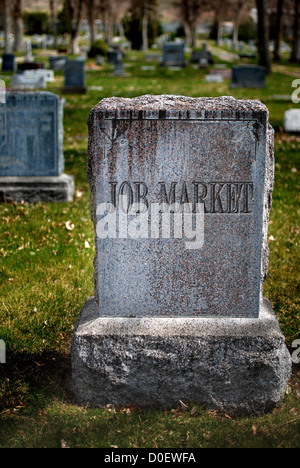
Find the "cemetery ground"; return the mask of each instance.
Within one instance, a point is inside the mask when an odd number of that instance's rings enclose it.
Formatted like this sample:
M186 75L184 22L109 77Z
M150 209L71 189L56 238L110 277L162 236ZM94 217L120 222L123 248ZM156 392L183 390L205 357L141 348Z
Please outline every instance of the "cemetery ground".
M0 280L1 286L0 309L0 338L6 342L7 362L0 365L0 447L89 447L122 448L277 447L294 448L300 446L300 379L299 366L295 365L284 401L273 411L263 416L239 417L209 411L197 405L178 402L178 408L169 411L141 409L137 407L96 409L77 407L71 392L69 350L75 323L87 297L93 295L94 230L90 217L89 187L86 178L87 120L90 109L102 98L112 96L133 97L145 94L179 94L194 97L232 95L237 98L259 99L269 107L271 123L276 130L275 143L276 173L269 232L270 264L264 295L271 301L291 352L293 343L299 336L299 205L300 135L285 134L282 127L284 111L299 106L291 101L275 100L273 95L291 95L294 90L291 86L298 69L285 63L283 71L278 69L267 79L267 89L229 89L229 79L221 83L206 83L204 76L207 71L195 69L192 64L180 70L159 68L157 60L146 61L142 53L132 52L127 54L125 70L128 76L114 78L112 66L97 67L89 60L85 83L90 89L86 95L67 95L64 115L64 153L66 165L65 172L75 176L76 191L74 202L67 204L0 204ZM63 72L55 72L55 83L48 83L47 90L59 94L63 85ZM2 72L1 77L9 85L11 74Z

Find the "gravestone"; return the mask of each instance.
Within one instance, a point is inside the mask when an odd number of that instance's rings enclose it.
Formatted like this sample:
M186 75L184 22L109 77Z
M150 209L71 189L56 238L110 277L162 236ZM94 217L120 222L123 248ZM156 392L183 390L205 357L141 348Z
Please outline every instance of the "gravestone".
M65 57L50 56L49 59L49 68L55 71L64 70L67 62L69 60L67 56Z
M110 64L115 64L118 58L118 53L119 51L115 49L110 49L108 52L107 59L107 63Z
M266 88L266 68L259 66L248 66L234 66L232 69L232 82L230 86L232 88Z
M125 76L125 73L123 60L123 56L121 51L119 51L117 55L117 58L114 65L114 76Z
M285 132L289 133L299 133L300 131L300 109L290 109L284 113L284 128Z
M79 58L79 59L67 61L65 65L65 83L62 89L62 94L84 94L88 91L85 85L85 61Z
M83 405L104 406L108 404L168 408L179 405L179 400L204 404L213 409L234 413L261 413L273 407L283 398L291 370L291 359L271 304L262 297L262 287L267 275L268 261L267 231L272 196L274 169L273 146L274 133L268 122L268 109L258 101L238 101L231 97L198 99L176 96L144 96L136 99L111 98L102 100L90 113L89 123L88 176L91 193L91 212L96 235L95 279L94 297L88 298L75 327L71 350L73 388L78 402Z
M33 62L32 50L32 46L31 41L32 40L28 39L24 41L25 47L25 62Z
M22 75L24 77L27 79L28 78L32 78L39 79L37 78L42 77L44 78L46 82L53 82L54 80L54 72L53 70L39 69L37 70L25 70Z
M210 71L210 75L218 75L222 76L223 79L232 79L232 70L230 69L225 68L225 69L222 68L216 69Z
M208 57L207 44L205 43L202 44L202 49L200 53L199 60L199 68L207 68L209 64Z
M44 201L71 201L74 193L74 177L64 174L63 139L63 109L64 101L54 94L46 92L20 92L6 91L6 104L1 104L0 125L0 200L33 202Z
M205 76L205 79L207 83L223 83L223 77L219 74L210 74Z
M46 81L45 76L41 76L37 75L35 76L29 75L29 76L22 74L17 74L12 76L11 81L11 88L16 89L36 89L40 88L41 89L46 88Z
M104 64L104 60L103 56L99 55L97 55L95 59L95 61L97 66L102 66Z
M4 53L2 56L2 71L14 71L15 67L15 58L14 54Z
M185 55L184 56L185 51L185 47L184 43L170 42L166 43L164 43L163 48L163 57L162 61L161 66L168 67L182 67L186 66Z

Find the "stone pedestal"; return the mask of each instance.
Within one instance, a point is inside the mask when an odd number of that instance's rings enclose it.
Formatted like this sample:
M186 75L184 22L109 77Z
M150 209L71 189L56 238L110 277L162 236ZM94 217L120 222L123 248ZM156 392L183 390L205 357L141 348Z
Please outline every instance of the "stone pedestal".
M77 396L78 403L84 406L127 405L168 409L179 406L179 399L185 403L200 403L209 408L236 414L256 414L265 412L271 409L283 398L288 380L291 373L291 359L276 317L269 302L265 299L261 305L259 319L209 318L118 318L100 317L98 306L93 297L86 302L76 325L71 350L73 373L73 387Z
M0 202L10 202L12 201L19 202L23 201L28 203L47 202L69 202L73 201L75 187L74 176L63 174L59 176L37 177L0 177Z

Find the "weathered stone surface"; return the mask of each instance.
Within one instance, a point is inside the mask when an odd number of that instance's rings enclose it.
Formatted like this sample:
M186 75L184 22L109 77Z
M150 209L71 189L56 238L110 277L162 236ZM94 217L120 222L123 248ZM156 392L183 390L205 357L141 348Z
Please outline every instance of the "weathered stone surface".
M63 145L63 111L64 101L54 94L46 92L8 92L6 94L6 104L0 107L1 126L0 131L0 176L58 176L62 174L64 168Z
M117 231L117 238L97 239L95 265L95 296L103 316L193 316L258 317L262 286L266 276L268 260L267 231L273 184L273 131L269 125L267 108L257 101L237 101L233 98L195 99L173 96L147 96L130 100L118 98L104 99L90 114L89 166L88 175L91 187L92 215L96 228L100 217L96 215L96 207L111 200L111 190L122 191L135 200L137 190L144 195L149 205L172 198L179 203L183 200L204 202L205 206L204 218L205 236L203 247L192 251L187 249L184 239L144 239L120 238L120 230Z
M21 202L23 201L28 203L47 202L57 203L58 202L70 202L73 200L75 189L74 176L63 174L59 176L39 177L0 177L0 203L4 202Z
M98 304L91 297L84 307L76 325L71 350L73 373L73 387L79 404L86 406L104 406L108 404L123 405L140 405L144 407L165 408L177 407L180 399L186 403L195 402L201 403L212 409L216 409L234 414L253 414L266 412L271 409L283 398L288 380L291 374L291 360L276 318L268 301L261 304L259 319L185 318L107 318L99 317Z

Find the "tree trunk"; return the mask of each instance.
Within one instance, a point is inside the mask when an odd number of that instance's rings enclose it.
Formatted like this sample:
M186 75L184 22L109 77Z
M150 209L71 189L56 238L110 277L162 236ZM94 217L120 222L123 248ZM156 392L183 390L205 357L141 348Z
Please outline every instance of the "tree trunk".
M125 34L124 27L122 21L121 19L118 25L119 29L119 32L121 40L125 40Z
M237 6L237 10L234 18L234 22L233 39L233 50L235 50L237 49L239 34L240 17L242 12L243 7L245 2L241 1Z
M75 36L71 36L71 51L70 49L71 54L76 55L80 53L80 51L78 43L78 38L77 33Z
M148 24L149 14L149 10L147 5L145 5L144 9L143 22L142 26L143 32L143 50L145 53L148 49Z
M14 51L22 52L24 49L24 28L22 16L22 0L15 0L13 7L12 13L14 24Z
M96 6L94 0L87 0L86 3L87 17L89 25L90 41L90 47L95 42L96 38L96 32L95 13Z
M57 30L56 19L55 4L55 0L51 0L49 1L50 15L50 28L53 35L53 46L56 50L57 46Z
M216 43L219 47L222 43L222 34L223 24L221 20L222 19L218 19L217 24L217 41Z
M266 67L266 73L269 74L271 73L271 62L269 48L269 31L267 13L267 0L256 0L257 7L258 13L258 43L259 61L259 65Z
M14 19L14 51L22 52L24 49L24 27L22 17L19 17Z
M276 35L274 47L274 60L276 61L280 61L281 57L280 52L281 39L282 29L282 22L283 10L284 0L278 0L277 4L276 25L276 30L275 28Z
M293 39L293 43L292 52L290 60L292 62L300 62L300 0L295 0L295 13L294 26Z
M70 26L71 54L77 54L80 52L78 44L78 34L81 17L83 2L83 0L66 0L66 6L68 11Z
M191 28L191 39L192 47L193 49L197 47L197 26L194 26L194 24Z
M184 25L186 40L188 47L192 47L192 35L190 25L185 22Z
M9 4L8 0L4 0L3 4L4 24L4 39L5 43L4 50L5 53L11 53L12 51L12 45L10 36L11 30L11 20Z
M108 39L109 45L111 45L113 44L114 32L114 24L113 19L111 15L109 15L108 28Z

